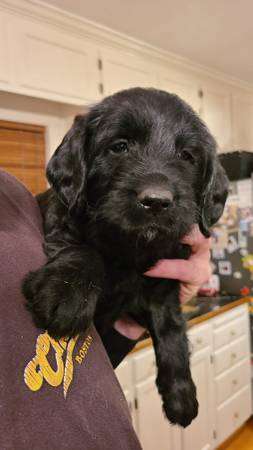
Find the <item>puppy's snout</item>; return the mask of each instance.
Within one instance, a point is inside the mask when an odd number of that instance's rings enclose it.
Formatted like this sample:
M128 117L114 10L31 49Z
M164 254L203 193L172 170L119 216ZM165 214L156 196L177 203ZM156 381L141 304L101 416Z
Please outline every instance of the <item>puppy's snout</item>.
M139 202L145 209L149 210L154 213L157 213L167 209L171 204L173 200L173 194L169 190L161 188L157 188L153 187L151 188L147 188L137 195L137 198Z

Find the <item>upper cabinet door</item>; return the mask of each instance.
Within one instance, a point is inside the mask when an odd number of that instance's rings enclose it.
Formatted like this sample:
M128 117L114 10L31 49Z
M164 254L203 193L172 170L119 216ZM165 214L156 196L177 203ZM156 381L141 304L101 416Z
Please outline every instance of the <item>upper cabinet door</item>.
M169 72L160 72L158 76L158 80L159 88L166 91L170 93L176 94L192 107L199 114L201 103L200 98L198 94L198 88L197 81L192 80L182 77L182 74L177 73L173 72Z
M235 93L232 98L232 109L233 131L233 148L237 150L239 149L242 150L253 151L253 97L249 94L247 95L243 94L239 95Z
M136 56L129 53L124 53L117 50L112 50L102 49L101 52L103 85L103 93L105 96L110 95L123 89L126 89L134 87L155 87L156 81L153 75L153 70L147 63L147 62Z
M10 72L9 51L9 43L7 27L8 19L7 21L7 16L1 12L0 13L0 84L10 83Z
M97 65L97 57L96 48L92 47L89 43L70 34L59 31L48 25L19 19L12 23L13 35L13 50L16 68L16 84L23 89L29 94L34 96L43 97L61 102L77 104L77 105L96 100L98 96L99 73Z
M231 137L231 97L229 92L224 91L221 87L217 87L215 86L203 88L202 96L202 100L201 115L204 121L217 141L219 149L219 151L231 151L232 142Z

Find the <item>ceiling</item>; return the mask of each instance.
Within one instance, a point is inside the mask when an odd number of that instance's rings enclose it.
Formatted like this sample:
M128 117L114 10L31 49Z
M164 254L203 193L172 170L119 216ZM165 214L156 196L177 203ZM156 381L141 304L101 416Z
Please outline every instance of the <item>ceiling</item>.
M247 0L121 0L47 0L50 4L106 26L191 60L247 82L253 83L253 0Z

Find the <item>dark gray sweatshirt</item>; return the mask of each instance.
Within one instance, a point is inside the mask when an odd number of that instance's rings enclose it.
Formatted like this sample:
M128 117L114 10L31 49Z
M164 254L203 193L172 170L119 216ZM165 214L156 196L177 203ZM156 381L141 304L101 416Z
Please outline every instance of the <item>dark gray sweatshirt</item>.
M23 185L14 178L0 170L0 368L0 450L140 450L140 445L133 429L125 398L114 374L112 366L99 336L93 326L86 334L80 334L76 339L55 341L43 330L36 329L32 322L30 315L26 310L20 288L23 277L29 270L35 270L45 263L45 258L42 247L43 239L40 213L36 201ZM110 338L106 339L108 347ZM115 352L115 341L113 347Z

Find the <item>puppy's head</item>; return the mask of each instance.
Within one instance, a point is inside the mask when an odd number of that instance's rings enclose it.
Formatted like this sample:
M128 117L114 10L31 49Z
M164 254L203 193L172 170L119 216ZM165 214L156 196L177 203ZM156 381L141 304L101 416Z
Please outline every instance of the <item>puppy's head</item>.
M227 178L217 159L215 142L204 124L188 105L176 96L165 92L152 89L136 88L120 92L106 99L91 109L87 115L78 117L49 162L47 173L49 181L61 200L67 207L70 214L78 216L87 213L99 224L106 224L127 233L136 233L156 227L177 236L181 236L187 232L193 223L199 223L200 228L205 235L209 234L209 228L218 220L222 213L227 194Z

